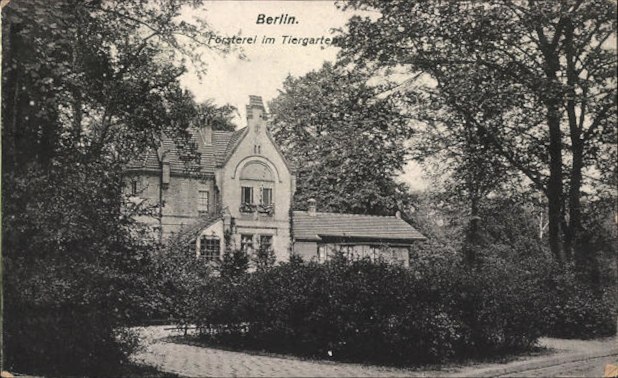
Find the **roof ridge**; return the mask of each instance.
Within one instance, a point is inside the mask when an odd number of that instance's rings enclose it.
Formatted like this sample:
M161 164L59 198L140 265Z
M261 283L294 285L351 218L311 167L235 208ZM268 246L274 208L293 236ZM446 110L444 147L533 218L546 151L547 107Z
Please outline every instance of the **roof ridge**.
M248 125L234 132L229 140L225 152L224 150L225 157L222 164L225 165L230 158L234 153L236 149L247 133L249 129L248 130Z
M316 214L320 214L335 215L340 216L361 217L372 217L387 218L391 218L400 219L402 218L398 218L394 215L382 215L362 214L346 213L324 212L316 212ZM298 212L309 213L308 211L302 210L294 210L294 212Z
M236 132L237 130L232 131L222 130L213 130L213 135L214 133L225 134L232 134Z
M239 132L243 131L249 127L247 126L245 126L239 129L234 131L233 133Z

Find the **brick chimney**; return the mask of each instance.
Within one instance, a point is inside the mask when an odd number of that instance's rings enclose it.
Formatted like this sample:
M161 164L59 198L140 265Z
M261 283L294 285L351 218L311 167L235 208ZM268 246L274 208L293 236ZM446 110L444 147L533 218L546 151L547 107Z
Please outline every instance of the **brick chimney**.
M209 145L213 144L212 143L212 130L211 121L207 120L205 123L199 126L199 131L204 144Z
M249 98L249 105L246 106L247 116L247 124L250 130L257 132L259 132L266 127L265 118L266 120L266 114L262 99L260 96L250 95Z
M308 200L308 214L311 216L315 216L316 214L316 203L317 203L315 199L312 198Z

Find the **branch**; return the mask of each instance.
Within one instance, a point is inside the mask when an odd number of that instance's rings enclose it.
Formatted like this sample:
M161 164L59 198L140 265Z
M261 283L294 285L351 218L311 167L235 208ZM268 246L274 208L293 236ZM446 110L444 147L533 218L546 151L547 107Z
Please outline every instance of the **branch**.
M590 127L586 131L583 136L582 140L585 142L589 139L594 131L598 128L605 116L611 108L615 106L615 102L609 102L600 111ZM612 97L613 97L613 95L609 95L605 98Z
M537 171L535 171L526 167L516 159L514 155L507 152L495 136L490 130L475 119L469 112L469 110L463 108L455 101L451 98L450 104L461 114L465 117L467 121L476 125L479 129L483 131L483 134L486 138L502 156L508 160L512 165L526 175L537 187L540 190L547 194L545 186L540 178L541 174Z

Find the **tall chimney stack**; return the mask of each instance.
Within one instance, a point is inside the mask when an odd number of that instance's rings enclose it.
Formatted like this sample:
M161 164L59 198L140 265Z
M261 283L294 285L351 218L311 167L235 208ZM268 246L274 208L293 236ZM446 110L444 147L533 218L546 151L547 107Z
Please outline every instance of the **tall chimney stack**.
M249 105L246 106L247 116L247 123L250 130L254 130L255 132L259 132L262 127L265 127L265 108L263 104L262 98L260 96L250 95L249 98Z
M204 123L199 126L199 131L203 141L205 145L211 145L212 143L212 131L211 120L206 120Z

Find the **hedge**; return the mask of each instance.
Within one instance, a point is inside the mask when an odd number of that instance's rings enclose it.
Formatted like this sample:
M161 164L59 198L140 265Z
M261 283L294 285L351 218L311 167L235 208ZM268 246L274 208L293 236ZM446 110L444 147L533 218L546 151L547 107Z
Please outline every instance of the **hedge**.
M326 263L305 262L294 256L290 262L248 274L230 276L224 275L201 287L194 302L193 321L199 328L200 338L208 342L243 348L257 349L316 357L330 357L342 360L396 364L434 363L456 358L478 357L527 350L533 347L543 332L543 324L538 322L542 315L542 290L533 287L537 282L526 276L529 272L498 266L485 266L481 269L471 269L458 263L407 268L364 260L349 261L341 254Z

